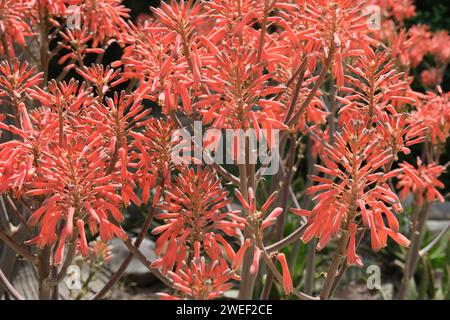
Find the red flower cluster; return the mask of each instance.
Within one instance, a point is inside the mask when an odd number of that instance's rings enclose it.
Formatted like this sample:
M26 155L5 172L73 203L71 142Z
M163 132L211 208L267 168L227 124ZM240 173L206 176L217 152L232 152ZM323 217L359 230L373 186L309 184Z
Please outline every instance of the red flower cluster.
M414 6L408 1L391 1L377 0L377 4L381 6L384 17L381 30L376 33L376 37L383 42L392 47L393 55L398 58L401 65L406 69L415 68L423 62L425 57L432 57L432 66L428 62L423 64L427 68L422 73L420 79L423 85L429 88L433 88L442 83L446 68L450 60L450 36L446 30L431 32L428 25L413 25L407 30L403 28L403 21L414 15ZM388 18L395 16L400 26L396 25L394 21Z
M218 298L225 292L232 288L232 284L229 282L232 278L234 273L233 270L220 268L218 261L214 261L213 263L207 263L205 257L200 256L200 245L197 241L194 245L196 250L193 257L189 262L183 261L182 266L177 273L170 271L168 273L169 278L172 280L174 288L179 291L181 296L187 298L197 300L205 300ZM163 293L159 293L160 297L165 300L176 300L180 299L179 297Z
M227 264L223 247L233 251L221 235L219 238L219 231L223 231L227 236L234 237L238 236L237 230L244 228L241 222L232 220L234 213L222 213L221 209L231 202L227 198L227 192L222 187L216 173L208 169L195 169L183 168L173 183L165 189L165 201L158 206L163 211L155 217L164 221L162 225L153 230L153 234L159 235L156 244L156 254L163 256L153 263L153 267L162 267L163 271L178 270L191 252L194 244L198 243L212 261L218 261L224 268ZM233 252L229 258L234 258Z
M34 86L39 85L42 81L42 73L36 74L36 71L34 67L30 67L27 62L21 64L17 59L11 64L5 61L0 63L0 98L2 95L12 100L8 102L14 107L17 108L20 102L24 102L26 96L27 90Z
M417 109L412 114L413 121L420 122L424 124L428 128L427 137L434 145L444 143L450 134L450 93L440 93L428 92L426 96L422 96L420 103L418 103L416 107Z
M131 202L140 205L141 201L134 192L136 186L134 175L128 167L132 165L129 159L132 129L146 125L147 120L142 119L150 110L144 111L138 95L133 98L122 93L111 98L103 98L109 90L108 84L117 74L110 70L103 71L102 67L85 68L79 70L97 89L95 94L84 84L80 86L74 81L58 83L54 81L49 83L48 89L42 89L36 86L41 82L40 74L32 76L34 70L28 68L27 64L21 65L17 62L12 66L4 62L0 69L0 88L9 99L11 104L17 108L17 126L0 123L0 128L15 135L16 139L2 143L0 149L1 192L9 193L30 203L34 210L29 222L31 226L39 225L39 234L27 242L41 248L57 243L53 262L56 266L61 262L66 242L77 239L82 256L88 256L87 237L85 233L85 225L89 226L92 235L99 233L101 241L105 242L115 237L126 239L127 235L118 225L125 219L120 209ZM29 112L24 104L31 99L36 99L43 107Z
M368 129L365 123L358 121L351 121L343 126L343 131L335 134L336 146L326 145L321 156L324 166L316 165L316 169L325 174L325 177L317 176L311 176L312 180L321 183L308 189L309 194L320 193L312 199L317 203L312 211L296 209L291 209L294 213L308 218L308 227L302 237L306 243L314 237L320 238L317 247L322 250L332 238L339 236L342 229L347 231L351 237L348 245L348 264L356 263L362 265L353 250L355 242L356 228L359 224L370 230L372 248L377 251L386 246L387 237L388 235L401 245L407 246L409 242L404 236L399 233L399 225L394 212L401 213L403 209L397 196L390 188L386 181L390 176L395 176L396 172L383 172L383 167L388 167L394 156L390 148L379 149L379 139L372 138L377 135L375 129ZM387 217L388 227L384 224L383 215Z
M285 1L270 1L262 2L249 0L239 4L231 2L226 7L220 2L213 1L194 5L192 1L169 4L153 11L156 17L138 28L133 26L124 42L128 44L121 62L114 65L126 65L122 77L138 80L150 99L159 102L166 114L179 109L188 114L200 114L205 124L218 128L286 129L284 122L293 116L295 109L306 108L307 120L316 123L324 123L326 115L320 102L315 97L315 89L311 92L313 105L296 94L291 86L285 87L285 83L301 71L305 80L301 85L302 95L306 97L312 90L308 88L318 60L340 60L335 69L336 76L342 84L342 58L359 54L355 48L358 44L348 47L346 43L366 33L363 15L356 1L313 1L290 4ZM264 25L272 25L274 32L268 33L255 32L254 25L261 17L268 16L263 12L278 12L274 16L258 22ZM330 31L325 27L324 17L339 31L330 39ZM309 54L308 69L298 70L302 62ZM304 119L299 113L292 123ZM230 14L233 7L239 15ZM293 102L293 107L287 108Z
M374 52L369 46L365 47L362 55L354 64L348 66L354 75L345 75L347 87L342 88L342 91L350 93L350 95L336 98L345 104L339 111L341 114L340 121L346 122L350 119L368 119L369 122L375 122L384 118L387 113L395 114L394 106L400 106L407 103L411 104L415 103L414 97L409 87L407 82L402 79L403 74L395 71L395 61L391 59L387 52Z
M134 140L133 147L136 151L131 156L133 162L136 162L137 166L135 174L136 179L142 192L142 199L146 204L150 196L150 191L158 185L161 180L163 185L170 185L172 179L171 172L176 168L173 157L175 148L178 147L180 142L174 138L176 127L173 121L169 119L168 120L152 118L146 125L143 131L132 133Z
M429 204L435 200L439 200L440 202L444 202L444 198L436 188L444 188L444 184L440 181L438 179L446 169L444 167L436 164L424 165L419 157L417 160L417 168L410 164L405 162L398 165L404 170L398 176L399 181L396 187L400 189L400 197L403 201L409 194L413 193L418 206L422 206L425 198Z
M48 160L45 154L38 161L49 165L49 167L39 166L43 174L42 179L38 178L30 184L25 196L39 196L45 199L39 209L34 212L30 219L30 224L35 225L40 222L41 226L39 235L27 243L36 244L41 248L46 245L50 245L58 239L56 227L64 220L59 249L63 252L65 239L71 240L74 235L74 222L78 230L78 235L82 254L86 256L88 252L87 242L84 230L84 224L87 223L93 236L99 231L101 240L105 242L116 236L126 239L126 235L122 229L115 224L125 220L120 210L123 199L115 192L122 186L114 181L114 177L107 174L108 167L102 146L102 141L94 135L83 139L77 137L67 141L68 147L63 149L56 145L50 144L46 153L52 156ZM55 259L55 264L59 263L58 259Z

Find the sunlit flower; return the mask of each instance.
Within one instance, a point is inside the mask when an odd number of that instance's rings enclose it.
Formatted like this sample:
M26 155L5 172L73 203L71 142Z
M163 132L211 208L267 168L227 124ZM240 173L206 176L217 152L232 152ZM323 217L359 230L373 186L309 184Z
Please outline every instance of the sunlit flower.
M94 33L93 47L95 48L106 43L112 39L122 40L124 32L126 34L126 25L127 27L126 19L129 18L129 10L122 4L122 0L99 0L95 1L81 1L80 6L81 24L89 30Z
M395 160L398 160L397 153L409 154L411 153L410 146L421 143L427 140L426 136L427 128L422 122L417 121L409 115L405 113L398 114L394 109L390 111L394 113L391 115L384 114L381 120L377 125L377 128L382 138L381 144L392 151ZM382 148L380 144L379 148Z
M176 300L180 299L179 296L190 299L197 300L206 300L219 298L221 296L227 291L231 289L232 285L231 281L234 273L231 269L222 269L217 261L208 261L205 257L201 256L197 249L193 257L189 262L183 261L180 270L176 273L169 270L168 275L173 284L173 288L179 292L179 295L175 296L163 293L158 294L162 300Z
M84 223L88 225L93 236L99 231L101 240L105 242L110 240L115 236L126 240L127 234L116 224L123 221L124 217L120 210L123 203L122 198L116 192L122 186L114 181L112 176L104 173L107 169L105 162L107 158L103 146L102 139L94 135L85 140L80 137L69 139L67 150L61 148L57 145L51 144L44 158L46 162L41 166L42 176L30 183L30 189L24 194L35 197L43 197L43 204L30 216L30 225L39 225L39 235L27 242L29 244L35 244L41 248L59 241L71 240L73 236L78 239L83 257L88 255L87 241L84 232ZM66 236L59 240L56 227L61 222ZM77 232L73 231L76 225Z
M49 82L47 90L36 87L28 90L28 93L31 98L35 99L44 106L56 112L63 111L64 113L77 115L83 107L92 104L92 93L91 89L87 87L85 83L81 84L73 79L68 82L63 81L61 82L57 82L53 80ZM67 120L75 120L75 117L63 117Z
M10 64L6 61L0 62L0 96L3 91L3 95L8 96L14 106L17 107L19 102L24 102L26 91L34 86L39 85L42 81L42 73L36 73L35 68L31 66L26 62L22 64L17 60Z
M152 230L153 234L159 235L156 241L156 254L162 256L152 264L156 267L162 267L164 271L172 270L175 265L178 270L196 241L208 246L212 251L209 255L217 255L213 250L223 250L216 244L210 241L216 242L209 237L220 231L233 238L238 235L236 230L245 226L238 221L232 221L229 217L229 213L220 211L230 202L227 198L228 192L223 189L214 171L207 169L195 169L183 168L172 185L167 187L165 193L165 202L158 206L164 211L156 215L156 218L165 221L162 225ZM218 252L218 257L222 256L222 252Z
M155 260L145 264L174 290L160 296L164 299L219 299L236 281L243 280L240 295L251 297L252 278L269 269L287 294L303 295L295 287L290 273L286 245L299 237L306 242L317 237L319 251L335 239L340 241L323 289L333 292L346 265L363 266L363 257L357 253L359 244L367 233L374 252L386 247L389 237L402 246L409 246L409 241L402 233L397 217L403 210L400 200L412 194L415 205L425 208L433 201L444 201L442 176L447 166L439 166L450 132L450 95L440 88L450 56L450 40L447 30L433 32L429 25L410 25L416 11L412 0L254 0L164 1L131 22L130 11L122 0L0 0L0 105L0 192L17 217L12 217L12 230L5 230L7 244L19 221L29 230L25 243L33 247L18 253L30 260L38 256L40 272L53 268L48 282L42 278L41 286L60 280L74 253L97 270L111 255L108 242L117 237L125 242L134 255L148 232L155 236ZM197 130L197 120L208 132L201 147L217 155L222 141L214 134L230 128L233 133L231 163L204 166L193 150L197 142L184 133ZM254 145L240 135L243 130L280 151L281 172L273 179L263 179L265 163L249 164ZM148 214L133 248L123 227L129 206ZM382 13L380 30L372 30L368 7L378 5ZM289 210L307 222L288 235L284 233L292 226ZM313 205L311 210L300 209L295 197L300 196L299 186L307 186L301 196ZM416 165L399 161L420 148L424 150ZM297 168L305 168L312 173L296 172L293 186L285 184ZM419 80L430 92L423 94L412 90ZM267 276L262 296L270 293L271 276ZM107 61L113 51L121 55L118 61ZM43 264L47 249L51 254L48 265ZM240 149L247 156L237 160ZM418 249L415 237L412 250ZM17 249L23 243L11 244Z
M63 55L58 61L59 64L64 64L68 63L65 67L66 71L75 68L77 65L80 66L84 65L83 61L87 54L93 53L100 54L104 53L104 50L100 48L93 48L89 47L89 44L93 38L94 35L87 30L89 29L80 29L76 28L72 29L65 29L64 32L60 32L59 34L63 41L58 43L59 47L70 52Z
M15 196L20 196L26 191L29 183L34 180L35 176L42 173L38 165L44 157L49 144L57 134L54 126L55 116L45 110L36 110L31 117L23 103L19 103L18 114L21 120L22 118L23 129L12 125L8 126L0 122L0 129L11 132L21 139L8 141L0 144L0 192L12 191Z
M393 104L403 104L407 103L412 104L416 101L410 93L408 83L402 79L403 74L395 71L395 61L389 57L389 53L385 52L375 52L367 45L362 56L357 59L353 65L349 65L348 68L354 75L345 75L347 85L343 90L351 95L336 98L345 104L339 111L341 115L340 121L357 118L371 122L384 121L384 114L389 111ZM392 114L396 111L390 111Z
M273 225L277 222L278 218L284 211L282 207L277 207L269 211L269 209L277 198L278 195L276 191L270 196L269 196L260 209L257 209L256 204L256 200L254 192L252 188L249 188L247 198L244 197L239 189L235 189L235 194L242 205L244 213L240 214L246 218L233 216L236 220L241 221L249 228L252 230L256 239L262 238L265 230ZM256 246L254 248L254 255L251 271L254 275L258 272L261 249ZM248 246L253 244L250 238L245 241L249 241ZM248 248L244 245L240 251L244 251ZM235 261L235 264L240 264L241 261Z
M111 87L114 87L124 80L116 79L119 74L121 70L115 70L110 68L109 66L105 68L101 65L94 65L89 68L85 67L76 69L76 72L82 76L85 80L91 82L96 88L98 96L103 96L109 91Z
M372 248L377 251L386 246L387 238L383 235L387 234L402 245L407 245L408 241L398 232L398 222L393 212L401 213L403 209L397 196L385 181L397 172L387 174L379 170L393 159L392 151L388 148L383 151L376 149L378 139L374 139L375 133L374 129L367 129L362 122L352 121L344 125L343 131L335 134L336 146L327 145L321 156L324 166L316 165L317 170L327 175L329 177L311 176L311 179L320 183L309 188L307 193L318 194L312 199L317 203L312 211L292 209L294 213L308 217L308 226L301 238L306 242L310 241L313 237L319 238L317 249L323 249L333 237L339 236L342 229L348 229L352 222L357 223L362 222L362 226L370 230ZM386 227L380 218L383 214L388 218L389 227ZM354 230L350 230L351 235L355 236ZM354 241L348 244L353 245Z

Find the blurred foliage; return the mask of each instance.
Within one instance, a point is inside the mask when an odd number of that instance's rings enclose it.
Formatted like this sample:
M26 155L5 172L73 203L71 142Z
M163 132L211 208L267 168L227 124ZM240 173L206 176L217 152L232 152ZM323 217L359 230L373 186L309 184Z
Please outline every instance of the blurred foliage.
M416 24L420 23L425 24L429 24L434 32L443 29L450 30L450 21L449 17L450 13L450 4L448 0L416 0L415 3L418 15L409 22L412 24Z

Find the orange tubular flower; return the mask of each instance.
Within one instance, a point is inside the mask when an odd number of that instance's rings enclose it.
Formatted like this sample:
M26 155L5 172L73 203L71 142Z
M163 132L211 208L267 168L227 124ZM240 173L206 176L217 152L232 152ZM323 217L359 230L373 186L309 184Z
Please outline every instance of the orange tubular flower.
M398 22L403 23L404 21L413 17L416 15L415 7L412 0L397 1L395 0L376 0L375 3L381 7L384 11L384 15L387 17L394 16Z
M108 244L99 240L93 240L95 241L91 241L88 245L88 252L89 250L88 258L88 262L95 267L109 261L111 259L112 255L112 247Z
M390 149L381 150L377 148L378 141L375 129L367 129L363 122L351 121L345 124L342 131L335 134L336 146L326 145L321 156L324 166L316 165L317 170L323 173L329 177L312 176L311 179L320 183L307 189L309 193L319 193L312 199L317 203L311 212L303 210L292 210L299 215L306 215L308 220L308 226L301 238L306 242L315 237L319 238L318 249L324 248L332 237L336 237L344 226L352 226L351 222L357 223L361 217L363 227L371 230L372 248L376 251L386 246L387 234L402 245L408 244L403 239L404 237L398 234L398 223L392 211L399 212L403 210L397 195L391 191L389 185L385 182L389 175L383 173L380 169L388 164L395 157ZM385 226L382 217L383 213L388 219L389 227ZM351 236L355 236L354 230L347 230ZM353 245L354 238L349 245ZM357 262L356 257L353 262Z
M238 270L241 266L243 262L244 255L248 248L252 246L253 243L252 242L250 239L246 239L241 247L236 254L234 258L234 260L232 266L234 270ZM254 272L256 273L257 271L255 268Z
M161 24L153 23L140 28L134 26L130 26L130 31L125 40L127 46L121 61L114 63L114 66L124 65L124 70L121 74L121 78L125 80L132 79L136 79L140 81L140 90L146 94L146 98L158 102L162 108L163 114L168 114L179 109L184 110L189 114L191 113L190 88L193 83L190 77L186 76L189 74L189 65L184 57L179 55L181 50L179 41L175 41L176 35L160 25ZM178 101L181 97L182 104L182 108L179 108Z
M267 214L269 209L278 196L277 192L274 192L265 202L261 207L261 210L257 210L255 195L252 188L248 188L248 197L246 198L243 196L239 189L235 189L235 195L242 205L242 206L246 213L245 214L246 218L238 217L235 215L230 215L248 227L254 230L256 239L262 238L265 230L276 223L278 218L283 212L283 208L277 207ZM260 256L262 248L258 248L257 244L255 244L255 249L251 272L256 273L258 272ZM245 242L239 253L242 253L241 259L245 251L249 246L253 245L253 242L249 237ZM237 268L240 266L241 260L235 261Z
M286 127L276 119L269 103L266 104L265 98L270 95L276 94L282 91L283 87L279 85L275 86L269 86L268 81L271 76L270 74L263 75L263 66L256 64L256 53L253 49L247 48L242 48L242 50L221 51L216 57L218 61L217 68L210 68L205 80L208 84L209 88L216 93L213 95L208 95L199 97L199 101L192 106L203 114L203 123L210 124L216 128L248 128L261 126L265 129L275 128L276 129L282 129ZM256 117L259 123L252 123L250 113L255 102L263 107L262 111L256 112ZM237 43L231 44L223 49L236 47ZM255 75L261 75L256 78Z
M162 2L160 9L152 8L156 19L140 27L131 26L129 35L125 41L131 44L127 49L121 63L126 65L124 77L131 78L137 78L141 80L141 84L149 94L149 98L158 102L161 106L165 115L180 109L189 115L193 113L192 102L193 97L197 96L202 74L201 68L205 63L203 55L205 51L199 48L198 38L207 22L207 18L202 9L202 5L196 4L192 1L185 1L178 2L172 1L168 4ZM181 100L181 107L177 104Z
M118 192L131 197L124 183L130 181L121 168L126 164L128 155L121 153L120 159L113 161L109 146L108 135L98 133L107 132L101 124L105 117L105 112L98 117L84 106L93 102L91 92L83 85L79 87L77 82L73 81L67 83L50 82L48 92L38 88L26 89L30 96L42 102L43 107L28 112L23 102L18 103L19 128L11 125L0 124L1 129L10 131L16 135L17 139L0 144L0 160L1 192L12 192L17 197L24 197L40 204L30 218L29 225L38 226L39 234L27 242L41 248L57 243L53 262L56 266L61 262L66 241L77 240L82 256L88 256L87 243L84 227L88 225L92 236L100 232L100 240L106 242L115 237L124 239L128 237L118 224L124 220L121 210L124 202ZM126 134L129 129L122 120L122 125L128 128L121 133Z
M293 289L293 285L291 277L286 259L285 255L282 253L277 255L277 259L280 263L282 267L283 275L283 285L286 295L288 295L292 293Z
M425 56L429 51L430 48L429 43L431 37L431 33L429 31L429 27L425 25L417 25L413 26L409 29L409 33L411 40L412 44L408 52L410 59L412 67L417 67L422 61Z
M334 62L332 68L333 74L336 79L336 84L340 89L344 84L344 66L343 62L344 58L359 55L361 51L357 48L359 44L354 40L367 38L368 28L367 18L363 13L362 7L365 3L363 1L345 0L315 0L306 2L306 12L308 21L312 21L317 32L314 36L321 40L321 50L323 50L323 59L329 59Z
M363 263L361 259L356 253L356 236L357 226L355 223L351 222L349 228L349 242L348 247L346 253L347 264L350 265L356 265L362 268L363 264Z
M420 80L423 85L424 86L428 88L433 88L441 84L443 80L443 70L436 68L430 68L430 69L422 71L420 75Z
M84 81L81 85L78 81L72 79L67 83L64 81L57 83L54 79L48 83L48 90L44 90L37 87L28 90L29 96L34 99L38 100L42 105L52 110L57 112L63 109L67 115L73 115L78 114L83 107L91 104L93 99L91 89L87 87ZM78 117L73 116L67 117L66 115L65 119L70 120L74 120ZM74 125L79 123L76 121L72 121Z
M235 194L238 199L241 203L243 207L247 212L247 221L244 223L255 226L260 226L261 230L262 231L267 228L274 224L277 220L278 216L283 212L283 209L279 207L275 208L270 212L266 216L266 213L270 207L277 197L277 192L274 192L266 201L261 207L260 212L256 207L256 199L252 188L248 188L248 199L245 199L239 189L235 189Z

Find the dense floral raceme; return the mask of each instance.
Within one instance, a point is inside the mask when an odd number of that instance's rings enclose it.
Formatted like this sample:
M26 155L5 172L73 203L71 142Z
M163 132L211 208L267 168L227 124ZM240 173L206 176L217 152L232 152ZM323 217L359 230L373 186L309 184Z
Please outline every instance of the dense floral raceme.
M159 295L163 299L215 299L237 286L240 299L251 299L255 288L261 287L261 298L270 298L273 280L282 294L308 299L316 298L301 292L296 282L304 274L295 269L298 249L285 249L300 238L304 243L316 238L318 251L337 241L337 250L319 297L329 299L348 265L363 266L365 257L357 252L364 236L370 238L370 247L376 252L391 244L417 249L415 222L409 236L402 217L410 214L404 200L411 196L414 205L424 209L435 201L445 201L443 177L448 166L442 163L450 131L450 95L441 86L450 57L450 40L447 30L433 31L426 25L409 25L409 20L417 14L413 1L369 0L166 0L134 21L121 0L0 0L0 239L37 266L41 286L57 287L75 256L96 267L111 257L108 241L117 238L171 289ZM253 132L257 142L270 144L270 156L280 157L278 172L263 176L264 163L249 161L257 150L252 146L251 135L233 136L232 163L205 163L191 153L198 147L194 138L180 139L196 131L199 123L202 130ZM134 241L126 219L139 211L145 218ZM155 260L148 261L139 248L146 235L155 241ZM97 297L110 289L129 264L128 258ZM380 26L373 28L367 8L379 8ZM25 240L13 237L17 220L28 232ZM213 141L217 153L221 152L218 141L205 140L202 151L208 152ZM415 82L423 84L423 92L412 89ZM174 155L182 151L188 155L181 160ZM111 59L112 50L121 54Z
M226 243L223 237L219 235L219 231L223 231L227 236L237 237L237 230L243 228L243 224L231 220L233 213L220 212L229 202L227 196L228 192L222 188L220 181L214 172L208 169L196 169L183 168L172 185L168 186L165 191L164 202L159 205L162 212L157 215L156 219L164 219L165 223L153 230L153 234L160 234L156 244L156 254L160 254L165 250L163 257L154 262L155 266L162 265L164 270L172 270L176 263L176 270L181 267L182 263L191 252L195 243L201 246L212 260L225 264L226 251L221 246L231 250L230 245ZM232 259L234 254L230 254Z
M342 132L335 134L336 143L334 147L327 145L324 149L322 159L325 166L315 165L318 171L324 173L327 177L312 176L311 180L321 183L308 189L309 193L320 193L312 199L317 202L315 208L310 212L303 210L293 209L294 213L308 216L308 227L302 237L303 241L308 241L315 236L319 238L318 246L319 250L327 245L331 238L337 236L342 229L349 231L351 237L350 246L355 240L354 222L361 221L363 227L370 230L372 248L377 251L386 246L387 235L402 245L408 245L409 241L402 235L398 233L399 225L394 213L401 213L403 209L397 196L385 181L393 172L384 173L380 169L384 166L389 167L394 157L390 148L378 149L379 140L371 138L375 135L374 129L368 129L364 122L352 121L344 125ZM351 256L347 256L348 262L353 263L354 251ZM383 223L383 215L387 217L388 227Z
M232 284L229 282L232 278L233 274L232 270L227 268L225 269L221 268L217 260L212 263L207 263L205 257L200 256L200 242L194 242L194 256L190 262L182 261L181 263L181 267L178 273L170 271L169 276L174 284L174 288L178 290L183 297L198 300L212 299L220 297L222 295L228 290L232 288ZM163 293L161 293L160 297L165 300L173 300L180 299L179 297Z
M417 168L406 162L399 165L403 169L403 173L398 176L399 180L397 187L400 189L400 196L403 200L412 192L416 198L417 203L421 206L424 202L424 197L428 203L437 200L444 203L444 198L436 188L444 188L444 184L440 181L438 179L446 169L442 166L433 164L427 165L423 164L420 158L417 159Z

